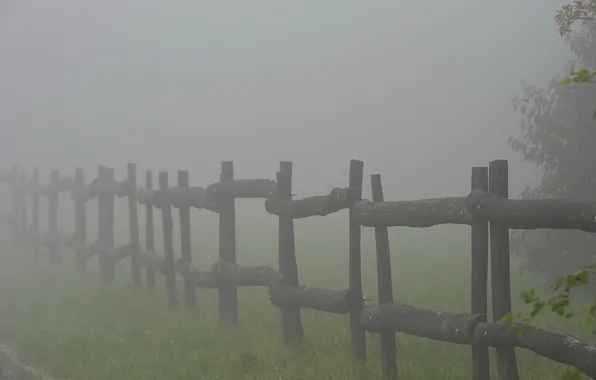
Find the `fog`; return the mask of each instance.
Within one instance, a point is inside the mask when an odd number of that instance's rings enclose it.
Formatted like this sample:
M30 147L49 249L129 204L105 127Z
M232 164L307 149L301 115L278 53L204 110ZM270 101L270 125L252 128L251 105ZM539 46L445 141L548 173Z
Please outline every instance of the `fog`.
M49 170L57 168L69 175L75 166L84 166L92 176L97 165L113 166L122 173L127 162L138 162L140 169L190 170L192 183L206 185L217 179L221 160L235 160L237 177L274 177L280 160L294 161L294 188L298 196L314 195L347 184L349 159L364 160L366 174L382 173L386 198L407 199L464 194L469 188L470 168L498 158L510 159L511 191L516 193L539 180L539 174L507 146L507 138L517 131L519 119L511 107L511 99L520 92L522 81L543 84L564 69L569 56L552 18L559 2L538 0L486 2L459 0L444 2L334 0L325 2L273 1L120 1L82 2L70 0L39 1L9 0L0 4L0 147L3 167L17 161L24 169L42 168L45 183Z

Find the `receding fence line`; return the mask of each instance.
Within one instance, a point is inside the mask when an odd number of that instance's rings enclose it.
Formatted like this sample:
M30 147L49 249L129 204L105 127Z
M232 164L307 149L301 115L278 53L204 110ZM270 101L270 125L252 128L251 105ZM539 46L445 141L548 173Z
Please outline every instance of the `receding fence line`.
M500 321L501 317L511 312L511 296L508 229L575 229L596 233L596 202L574 201L559 199L537 200L508 200L508 168L505 160L492 161L488 167L473 167L471 193L465 197L438 198L413 201L384 201L380 175L371 175L372 201L362 201L363 163L352 159L348 188L334 188L328 195L292 200L292 162L281 162L276 181L265 179L234 179L233 162L223 161L220 181L205 188L189 187L188 171L178 171L178 187L169 187L167 172L159 172L159 190L153 190L151 172L146 172L144 189L136 189L136 165L128 164L126 181L115 181L113 168L99 167L97 178L86 185L82 169L75 169L74 179L60 178L56 170L51 173L49 186L39 186L39 171L35 170L31 181L20 175L15 164L9 173L0 174L0 181L12 185L12 211L0 220L11 226L14 243L24 251L32 250L37 258L40 245L49 247L51 263L59 263L61 247L71 247L76 254L78 272L84 272L86 260L95 254L99 255L101 284L113 282L115 263L127 257L131 257L131 274L135 288L141 285L141 269L147 270L147 288L154 290L156 272L165 276L169 306L178 307L175 290L175 273L184 278L186 307L196 308L195 287L218 289L220 293L220 323L227 325L238 325L237 286L268 286L270 301L280 309L283 343L290 347L301 347L304 337L300 313L305 308L339 314L350 314L353 372L360 373L367 361L365 332L380 334L383 372L386 379L396 379L398 372L395 332L399 332L436 340L472 346L472 379L477 380L490 378L488 347L497 347L497 368L500 379L515 380L519 378L515 347L524 348L555 361L573 366L596 379L596 346L567 335L558 334L517 323ZM416 308L393 300L388 227L428 227L441 224L471 225L471 312L455 314ZM343 209L349 209L349 289L337 291L299 285L298 279L293 219L327 215ZM236 263L235 199L265 199L265 211L279 218L279 270L263 266L244 267ZM208 271L200 271L191 263L190 212L191 207L218 212L220 221L220 258ZM379 305L364 305L361 274L361 226L375 227ZM114 248L114 197L128 197L130 242ZM75 206L75 231L71 237L58 234L58 193L70 190ZM90 245L86 244L86 203L96 197L98 201L98 239ZM153 207L161 210L164 241L164 257L154 251ZM48 199L49 234L39 234L39 195ZM174 257L172 207L179 209L180 222L181 256ZM493 323L487 319L489 232L492 275ZM146 233L145 248L140 247L137 203L146 206ZM27 207L26 193L31 194L31 207ZM31 222L27 222L27 212L30 208Z

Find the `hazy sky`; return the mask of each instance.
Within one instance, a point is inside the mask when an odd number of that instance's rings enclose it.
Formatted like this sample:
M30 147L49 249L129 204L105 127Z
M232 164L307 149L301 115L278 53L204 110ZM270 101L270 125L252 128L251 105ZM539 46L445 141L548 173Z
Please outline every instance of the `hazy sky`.
M160 170L190 169L193 183L205 185L217 179L220 160L236 160L236 177L274 177L279 160L294 160L294 186L298 195L314 195L347 184L348 161L353 158L364 160L367 174L382 173L387 198L399 199L459 195L468 190L470 168L498 158L510 159L514 194L535 179L507 145L507 137L516 132L519 117L512 110L511 99L519 93L522 80L542 84L564 69L569 55L552 19L559 2L551 0L504 0L496 2L460 0L426 2L395 0L264 1L198 1L114 0L92 1L56 0L49 1L5 0L0 7L0 148L5 168L16 160L28 168L37 165L46 171L55 167L69 172L78 164L92 171L98 165L110 165L122 172L127 162L137 162L141 168Z

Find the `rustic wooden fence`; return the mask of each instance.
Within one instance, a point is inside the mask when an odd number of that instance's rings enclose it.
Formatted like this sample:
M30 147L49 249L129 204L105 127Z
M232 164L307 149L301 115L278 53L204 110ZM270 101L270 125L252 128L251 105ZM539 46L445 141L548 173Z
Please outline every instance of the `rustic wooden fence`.
M238 322L237 286L268 286L270 301L280 309L283 343L290 347L300 346L304 338L300 309L305 308L339 314L349 314L353 365L356 374L365 367L367 360L365 332L380 334L383 372L386 379L396 379L398 370L395 333L400 332L436 340L471 346L473 380L490 379L488 347L495 347L499 380L519 380L515 348L520 347L573 367L596 379L596 346L573 337L501 320L511 309L509 229L573 229L596 233L596 202L557 199L539 200L508 200L508 163L503 160L492 161L488 167L472 168L471 193L464 197L441 198L410 201L384 201L380 174L371 176L372 201L362 200L363 162L351 160L348 187L333 189L329 194L301 199L292 199L292 162L281 162L276 179L234 179L233 162L222 162L220 181L205 188L189 186L188 171L178 171L177 186L170 186L167 172L159 172L158 189L152 187L152 174L147 170L143 189L137 186L136 165L128 164L126 180L117 181L111 168L99 167L96 178L86 184L82 168L76 168L73 177L60 177L58 171L52 171L48 185L40 185L39 172L34 170L31 180L20 174L16 165L0 179L12 187L12 210L0 220L11 226L15 252L33 252L36 259L40 254L40 246L49 246L50 262L60 264L62 247L70 247L76 256L76 269L83 274L88 258L98 255L101 284L114 281L115 263L130 258L132 281L138 289L142 284L141 270L146 271L146 287L154 290L156 274L165 276L168 301L171 308L179 307L176 291L176 273L184 279L185 306L195 308L195 287L217 289L219 293L219 317L222 324L235 326ZM441 224L471 225L471 312L458 314L422 309L396 302L393 300L388 227L428 227ZM349 209L349 289L330 290L299 285L294 239L294 219L327 215L343 209ZM265 199L265 210L279 219L279 268L239 266L236 260L235 199L258 198ZM219 259L208 271L201 271L192 264L190 208L204 209L219 214ZM361 268L361 226L375 228L379 305L365 305L362 291ZM114 213L115 197L128 198L130 243L114 247ZM58 193L70 191L75 207L75 232L71 235L58 234ZM98 202L98 239L87 245L86 204L94 199ZM153 224L154 208L161 212L163 235L163 256L155 251ZM181 242L181 256L174 258L172 207L179 210ZM48 201L48 233L39 232L39 204L42 197ZM139 204L146 208L145 247L140 244L137 209ZM488 321L488 270L489 250L491 259L492 322Z

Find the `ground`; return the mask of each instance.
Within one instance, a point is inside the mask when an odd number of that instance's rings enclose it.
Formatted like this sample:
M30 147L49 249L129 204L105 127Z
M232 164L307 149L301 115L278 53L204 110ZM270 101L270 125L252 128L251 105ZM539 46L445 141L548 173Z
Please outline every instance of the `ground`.
M348 318L309 310L303 312L306 347L302 353L287 352L280 343L279 312L268 301L266 290L257 288L239 289L240 326L231 329L219 328L217 321L217 292L197 289L198 310L168 311L163 281L158 282L157 294L132 290L130 282L130 266L128 262L119 263L116 283L105 288L100 287L95 262L90 264L87 275L77 275L71 252L64 251L62 265L51 266L45 251L40 259L34 260L31 254L4 247L0 259L0 342L15 348L24 362L33 363L58 379L104 380L167 379L256 379L269 380L350 379L350 351ZM469 311L470 277L469 229L463 227L422 229L390 229L395 299L420 307L459 312ZM297 223L296 238L301 284L340 289L347 285L347 226L336 219L333 223ZM398 334L398 365L401 379L471 379L470 348ZM264 264L276 267L276 231L273 223L273 229L266 232L255 231L253 226L238 225L238 262L245 265ZM520 371L524 380L553 379L564 371L565 367L518 349ZM366 296L376 300L374 232L367 228L363 243L363 273ZM195 261L205 269L216 259L216 236L214 228L195 232ZM540 321L541 326L552 330L587 337L588 333L577 322L569 321L563 324L556 317ZM368 335L370 379L380 379L378 336ZM517 311L522 307L516 296L521 288L540 285L540 279L520 276L516 266L512 271ZM3 357L0 379L27 379L5 368L16 368ZM179 299L183 304L182 283L178 278ZM125 230L119 236L125 240Z

